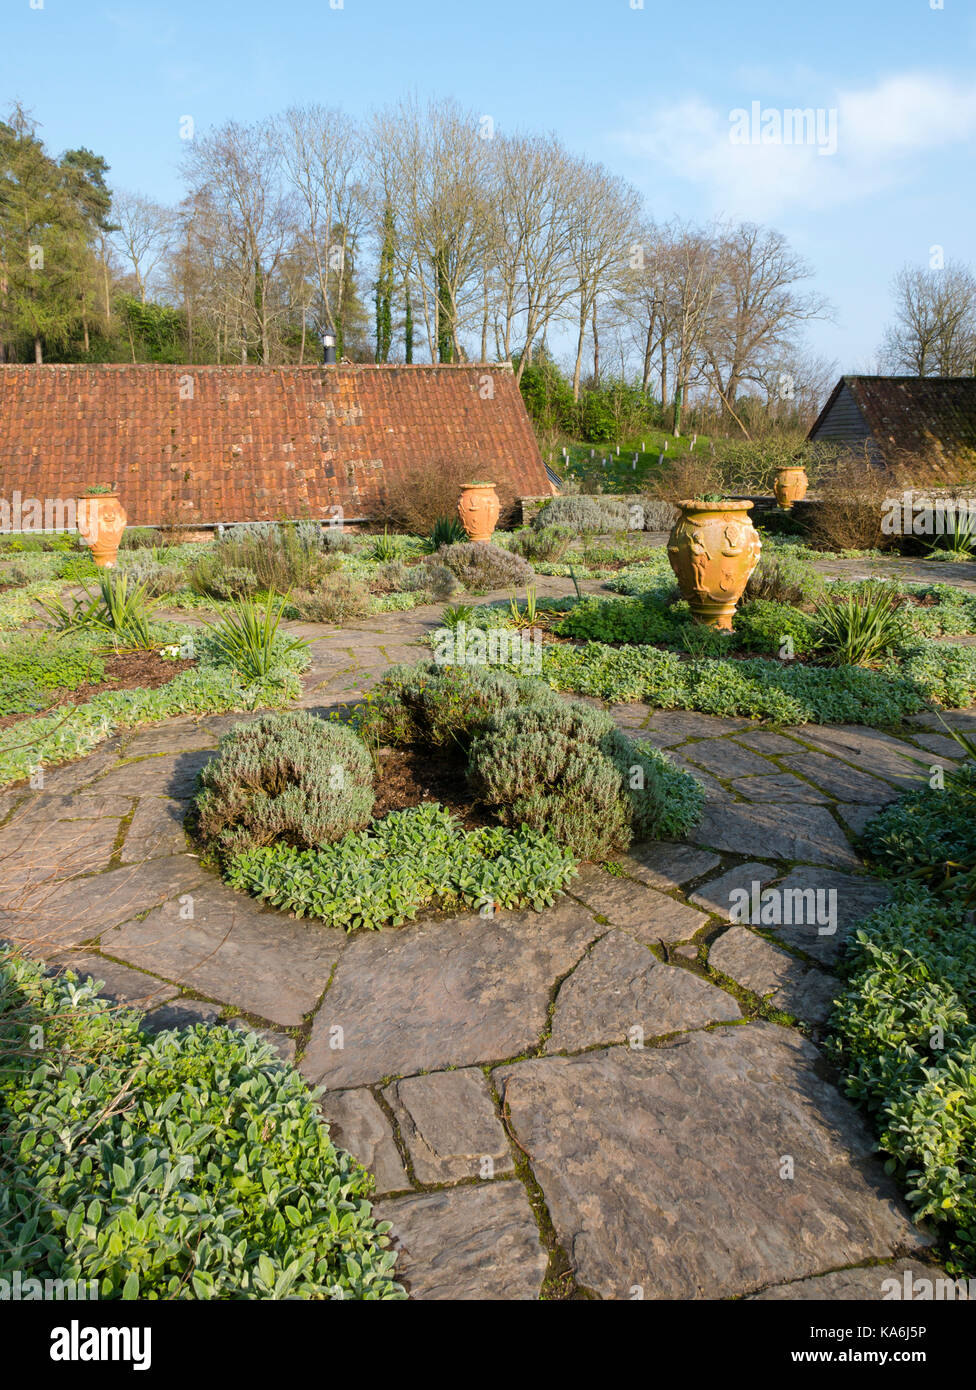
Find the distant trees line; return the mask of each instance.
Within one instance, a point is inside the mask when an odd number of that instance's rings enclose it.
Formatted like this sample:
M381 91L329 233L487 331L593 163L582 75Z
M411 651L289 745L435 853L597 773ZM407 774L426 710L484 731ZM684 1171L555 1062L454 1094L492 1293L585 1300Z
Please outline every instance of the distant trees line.
M320 358L319 331L335 334L339 356L356 362L512 360L521 382L531 367L550 396L555 388L551 343L571 341L564 378L578 417L593 392L634 390L679 428L687 406L716 415L730 431L748 433L757 401L774 417L808 418L822 402L835 370L803 353L803 328L829 308L807 285L812 271L777 231L759 226L654 221L635 188L600 164L573 155L554 136L503 132L449 100L424 103L411 97L357 122L339 110L305 105L248 127L234 122L187 138L182 170L186 195L172 208L137 193L109 188L105 159L82 147L56 158L45 149L31 115L17 106L0 127L0 360L312 363Z

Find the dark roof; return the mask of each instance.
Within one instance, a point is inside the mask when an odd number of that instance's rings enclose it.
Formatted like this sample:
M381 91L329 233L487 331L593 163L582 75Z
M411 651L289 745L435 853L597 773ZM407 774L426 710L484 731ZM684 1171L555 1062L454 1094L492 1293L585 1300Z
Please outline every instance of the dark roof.
M0 366L0 492L30 498L72 498L93 483L116 484L131 524L226 522L328 516L340 505L347 518L373 516L392 477L462 463L477 477L498 482L500 494L541 495L552 491L511 367L466 364L442 366L229 367L160 365Z
M896 377L851 375L840 379L808 436L813 439L823 427L845 384L868 425L871 437L885 454L922 452L935 446L948 456L976 448L976 377Z

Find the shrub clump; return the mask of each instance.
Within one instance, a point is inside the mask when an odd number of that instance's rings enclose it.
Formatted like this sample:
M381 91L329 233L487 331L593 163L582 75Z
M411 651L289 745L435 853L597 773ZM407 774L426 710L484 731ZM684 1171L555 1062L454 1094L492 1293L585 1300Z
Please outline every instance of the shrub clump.
M628 529L630 522L630 510L626 503L618 499L579 495L555 497L532 518L532 528L539 530L555 526L565 527L574 534L586 532L604 533Z
M527 527L513 534L507 542L510 551L531 562L558 563L571 545L575 534L571 527L556 525L544 525L539 528Z
M499 669L447 665L431 662L392 667L368 698L359 718L361 731L370 743L385 745L466 749L472 737L486 728L500 711L541 699L552 699L551 693L538 681L522 679Z
M530 564L520 556L494 544L479 542L468 542L442 546L437 553L437 560L449 570L468 592L478 593L515 586L522 586L531 581L533 572Z
M96 1282L99 1299L389 1299L406 1297L394 1278L395 1255L369 1204L372 1179L349 1155L333 1146L315 1100L299 1073L253 1033L204 1025L151 1038L140 1032L135 1012L113 1010L91 980L80 984L72 973L51 979L37 964L0 950L0 1038L5 1052L0 1087L0 1273L19 1268L24 1277ZM30 1037L42 1027L45 1050L30 1052Z
M633 838L672 837L685 833L700 817L704 794L697 780L673 766L659 750L635 742L617 729L609 715L580 704L551 698L528 707L515 707L498 716L487 730L475 739L470 750L469 776L478 793L498 808L502 821L548 832L581 859L597 859L616 849L626 849Z
M338 572L325 576L315 590L299 589L290 595L287 605L288 615L307 621L340 625L354 618L364 616L370 609L370 595L364 585L353 576Z
M216 756L202 770L195 808L199 834L208 848L224 856L277 842L303 849L334 841L368 822L374 803L372 764L366 747L353 732L340 725L324 723L304 710L263 715L251 723L239 724L220 740Z

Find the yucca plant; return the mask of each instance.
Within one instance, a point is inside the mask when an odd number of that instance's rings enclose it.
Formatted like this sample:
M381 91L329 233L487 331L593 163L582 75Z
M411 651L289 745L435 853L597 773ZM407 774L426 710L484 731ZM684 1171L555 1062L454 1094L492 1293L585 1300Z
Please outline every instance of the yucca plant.
M470 622L475 612L475 605L461 603L446 606L442 613L442 626L449 629L453 630L461 624Z
M103 632L109 635L116 649L153 650L157 644L150 631L149 615L159 601L148 599L144 584L130 587L128 575L123 571L101 571L98 576L99 591L95 594L83 585L85 598L71 598L72 607L68 608L60 599L43 599L39 601L49 620L49 626L60 632L87 631Z
M526 605L523 611L520 605L515 590L512 590L510 604L511 626L518 628L526 627L530 628L536 626L537 616L537 601L536 590L534 586L527 586L526 591Z
M839 601L829 598L822 599L815 610L817 646L825 653L828 664L841 665L869 666L876 663L896 646L905 635L906 624L900 596L881 585L867 584Z
M963 560L972 559L976 553L976 520L967 512L952 512L951 518L947 516L950 523L950 529L930 550L926 559L946 555L953 559Z
M245 680L255 681L265 678L277 660L291 652L307 648L308 644L304 639L278 640L278 630L288 598L271 592L263 608L252 599L232 600L228 614L217 624L207 625L220 652Z
M400 548L398 538L394 535L390 535L385 525L383 535L376 538L370 549L370 557L383 563L389 563L396 559Z
M146 585L136 585L130 588L128 575L123 571L103 572L98 577L100 595L94 599L95 613L94 628L110 634L116 647L144 651L154 650L158 644L150 632L149 616L160 600L148 599Z
M457 517L446 516L442 515L436 518L429 539L429 545L432 552L436 552L442 546L464 542L467 537L463 526Z

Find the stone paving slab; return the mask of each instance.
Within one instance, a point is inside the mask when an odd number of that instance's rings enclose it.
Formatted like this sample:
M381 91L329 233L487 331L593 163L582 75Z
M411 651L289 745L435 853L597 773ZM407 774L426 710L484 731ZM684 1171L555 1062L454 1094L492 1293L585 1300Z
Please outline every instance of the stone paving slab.
M852 875L816 868L797 868L774 885L785 903L785 894L805 894L803 922L799 924L770 925L769 929L789 945L800 949L822 963L831 965L854 925L890 898L890 888L885 882L869 875ZM832 902L836 907L836 929L821 930L822 924L810 921L809 903L814 909L814 916L821 915L820 908L825 906L829 914Z
M808 752L794 756L785 757L782 762L832 796L846 802L880 804L896 799L899 793L893 786L864 770L850 766L834 757L821 753Z
M864 772L892 783L903 791L918 785L918 778L923 771L927 771L928 760L920 750L888 734L860 725L806 725L786 731L836 758L861 768Z
M750 720L734 718L725 718L694 712L677 710L653 712L645 727L659 738L665 737L672 738L675 743L682 743L686 740L720 736L730 733L750 730Z
M178 998L170 1002L165 1003L147 1013L142 1023L143 1030L152 1033L156 1033L172 1029L183 1029L200 1024L215 1024L220 1018L222 1011L219 1005L192 998Z
M788 818L776 807L763 804L726 803L719 807L707 804L701 824L686 837L690 843L722 851L748 855L765 855L784 860L857 867L859 860L829 811L821 806L796 804Z
M639 1043L667 1034L741 1018L741 1011L733 997L696 975L676 965L662 964L647 948L621 932L613 931L596 943L558 990L547 1052L576 1051L599 1043Z
M793 1032L764 1022L687 1034L662 1047L641 1051L618 1047L570 1058L531 1059L498 1069L494 1074L515 1138L527 1153L560 1240L581 1284L607 1299L629 1299L638 1285L646 1298L688 1300L740 1295L873 1258L883 1259L925 1244L874 1154L874 1139L853 1106L821 1076L822 1062L816 1049Z
M513 1168L512 1157L504 1131L496 1113L484 1073L475 1067L405 1078L383 1092L396 1117L419 1183L435 1184L499 1176Z
M99 793L112 792L138 796L153 794L179 799L188 799L193 795L199 771L214 755L212 750L185 752L175 756L159 755L122 763L104 773L92 785Z
M478 1186L463 1186L433 1193L395 1198L379 1203L375 1213L379 1220L393 1222L392 1234L400 1251L396 1276L405 1283L412 1298L422 1300L524 1301L538 1298L548 1262L523 1185L516 1181L501 1181Z
M6 913L7 933L38 955L96 940L104 931L166 901L172 901L195 890L205 877L205 872L191 855L184 854L149 861L25 892L12 911Z
M696 764L715 777L727 780L738 777L775 775L780 771L777 765L755 752L727 739L715 739L695 742L682 747L682 756L688 761Z
M612 925L627 929L646 943L675 942L691 939L704 923L704 916L664 893L652 888L606 872L594 865L585 865L569 887L571 894Z
M377 1192L385 1193L409 1190L412 1185L395 1142L388 1118L371 1092L366 1089L326 1092L319 1102L324 1117L329 1121L333 1142L348 1151L374 1174Z
M829 1272L800 1281L777 1285L746 1297L748 1301L889 1301L893 1299L929 1301L939 1290L944 1298L952 1297L954 1301L971 1301L969 1280L952 1280L939 1266L915 1260L902 1259L888 1263Z
M90 952L74 951L49 959L48 964L51 969L75 971L81 979L89 978L103 982L99 994L119 1005L146 1010L173 999L180 993L177 987L146 973Z
M768 997L773 1006L806 1022L821 1024L826 1020L841 986L834 977L791 956L744 927L734 925L709 948L708 961L713 968L761 997Z
M371 934L351 941L340 959L335 978L316 1017L300 1070L311 1080L336 1089L376 1083L391 1077L505 1059L536 1045L546 1025L549 999L556 982L568 973L602 929L586 910L565 901L544 913L508 913L486 920L472 914L395 931ZM337 1048L335 1028L342 1028L342 1046Z
M626 875L652 888L665 889L676 889L719 866L721 859L713 854L679 842L660 841L634 844L627 854L618 855L616 861Z
M186 918L187 904L169 900L140 920L134 920L102 933L101 950L206 995L283 1026L296 1026L317 1005L346 942L342 932L294 921L229 888L213 877L192 894L192 919Z
M830 796L790 773L780 773L772 776L753 776L736 779L730 784L737 795L751 801L764 802L774 802L779 805L788 805L800 803L815 804L829 804Z
M729 920L732 904L732 894L744 891L752 895L753 883L759 883L761 888L775 879L780 870L762 862L750 861L735 866L724 873L700 886L690 897L690 901L709 913Z
M154 796L143 796L139 800L126 832L120 855L122 864L138 862L152 858L183 853L189 848L183 824L187 808L185 802Z

